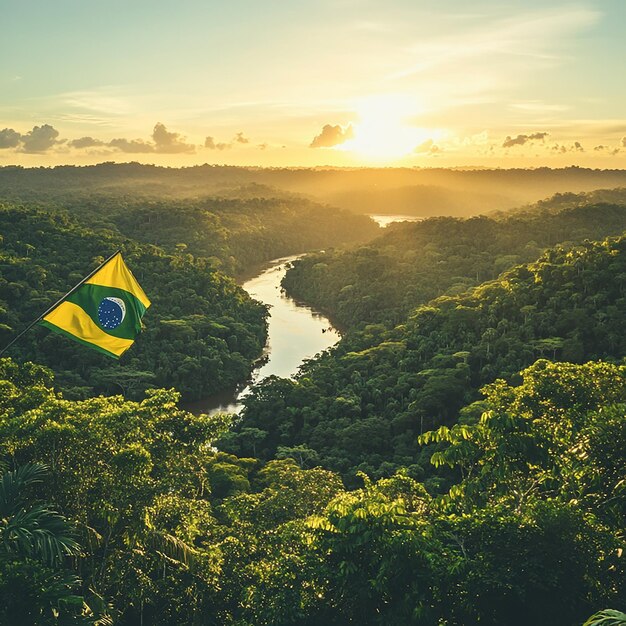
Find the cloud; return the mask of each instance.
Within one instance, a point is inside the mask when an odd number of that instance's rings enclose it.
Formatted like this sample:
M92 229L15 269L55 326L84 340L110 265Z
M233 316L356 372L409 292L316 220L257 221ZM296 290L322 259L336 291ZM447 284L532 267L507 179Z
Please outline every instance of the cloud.
M527 72L537 67L554 65L562 59L558 53L560 40L571 37L597 23L603 16L602 12L589 7L564 5L560 7L542 9L535 11L519 13L503 19L479 20L476 27L467 27L460 31L445 35L422 38L407 51L415 60L413 64L394 74L391 78L403 78L430 71L441 77L443 70L452 70L455 76L461 76L471 68L480 67L482 71L489 70L494 77L500 74L509 74L513 68L522 68ZM496 57L501 63L491 63ZM492 64L492 68L486 66L484 62Z
M626 147L626 137L622 137L621 142L622 147Z
M554 144L551 149L556 152L562 153L573 152L584 152L584 149L582 145L579 141L575 141L571 146L562 145L557 143Z
M19 151L27 153L41 153L45 152L54 146L65 142L65 140L58 140L59 132L52 126L48 124L44 124L41 126L34 126L27 134L22 134L10 128L5 128L0 131L0 149L17 148Z
M489 135L486 130L479 133L464 137L460 143L464 146L486 146L489 142Z
M437 145L436 145L432 139L428 139L420 144L414 149L414 153L419 154L435 154L441 152L441 148Z
M250 139L242 132L237 132L231 142L217 142L213 136L208 136L205 138L204 147L213 150L217 150L222 151L227 150L233 148L237 144L250 144Z
M26 134L21 136L22 151L29 153L40 153L46 151L55 145L64 142L56 140L60 133L49 124L45 124L41 126L36 126Z
M621 152L619 147L615 148L610 147L612 146L604 145L598 145L594 147L594 151L599 152L606 152L612 156L614 156Z
M539 100L531 100L529 101L519 102L511 104L510 107L516 109L524 111L539 113L562 112L570 109L570 106L559 104L549 104Z
M334 125L326 124L322 129L321 133L314 138L309 147L313 148L328 147L339 145L353 138L354 136L353 126L349 125L344 129L339 125Z
M170 154L185 153L191 153L195 152L195 145L186 143L183 137L178 133L170 132L166 129L165 125L161 123L157 123L153 129L152 138L154 142L154 151L158 153L166 153Z
M122 152L129 153L150 153L155 151L154 145L139 139L134 140L130 140L123 138L114 138L107 145Z
M21 139L21 134L13 129L9 128L4 128L6 129L0 130L0 149L4 149L13 148L17 147Z
M165 125L159 122L154 127L152 135L153 142L137 139L130 140L125 138L117 138L113 139L107 143L87 137L82 138L71 143L75 147L107 146L121 152L138 154L143 153L153 153L170 154L191 153L195 152L196 147L192 144L186 143L185 138L179 133L168 131Z
M152 135L153 142L137 139L115 138L108 142L88 136L81 137L68 142L68 147L76 149L83 149L95 147L107 147L125 153L186 153L195 152L195 145L187 143L179 133L171 132L161 123L156 123ZM23 152L32 153L42 153L56 145L64 143L64 140L58 140L59 132L47 123L41 126L36 126L28 133L23 135L12 129L6 128L0 132L0 148L17 148Z
M217 150L221 151L232 148L232 144L220 142L216 143L214 137L208 135L205 140L204 147L213 150Z
M265 143L258 144L257 147L261 150L263 151L267 149L268 147L268 143L264 142Z
M108 86L94 89L95 90L75 91L62 93L55 97L53 101L57 108L74 113L83 113L88 112L92 114L103 114L108 121L112 116L123 116L131 114L138 105L130 101L126 96L119 92L117 87Z
M428 139L422 143L415 148L414 151L416 153L424 153L429 152L434 143L432 139Z
M529 135L523 134L519 134L514 138L508 135L502 145L503 148L508 148L513 147L517 145L524 145L529 142L537 140L543 140L550 134L547 132L537 132Z
M68 146L74 148L80 149L106 145L103 141L93 138L89 136L85 136L68 142Z

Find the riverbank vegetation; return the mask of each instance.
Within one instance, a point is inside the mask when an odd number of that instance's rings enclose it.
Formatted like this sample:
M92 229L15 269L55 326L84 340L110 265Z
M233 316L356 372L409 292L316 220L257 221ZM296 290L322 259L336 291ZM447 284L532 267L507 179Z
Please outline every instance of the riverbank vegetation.
M338 346L316 360L305 363L296 380L266 378L245 400L245 408L240 426L228 443L230 451L250 454L249 429L255 429L255 451L264 459L305 445L311 461L339 472L351 483L359 470L374 476L387 476L400 466L407 466L416 478L428 477L428 463L416 444L416 437L426 430L456 422L460 407L478 399L477 389L499 377L515 380L515 373L541 357L579 363L598 358L621 359L626 352L626 236L569 247L550 248L537 262L517 266L493 280L459 296L443 296L417 308L404 323L388 330L384 325L368 325L360 332L348 334Z
M358 247L309 255L295 263L284 279L283 286L293 295L327 312L341 325L348 328L361 328L367 324L383 323L388 326L401 323L414 308L442 295L454 296L486 281L495 279L501 272L517 264L535 261L543 249L558 244L574 246L587 239L596 240L611 235L620 235L626 228L626 190L605 190L584 195L563 194L511 214L503 213L493 217L485 216L464 220L452 218L433 218L417 223L392 225L377 239Z
M61 202L51 205L62 208L83 224L89 224L90 228L112 232L141 243L156 245L171 254L181 253L208 258L216 268L231 275L245 272L265 262L281 257L344 244L357 244L374 237L380 230L369 218L315 203L307 199L290 199L255 197L238 198L208 197L181 200L162 200L149 195L122 196L107 194L73 197L62 196ZM50 205L46 204L45 209L50 211Z
M0 342L5 346L10 339L117 249L121 249L125 258L152 301L141 337L119 363L41 327L35 327L12 349L11 354L22 361L32 359L52 367L57 374L60 386L72 397L86 397L98 392L121 393L134 398L153 386L176 385L187 398L198 398L235 384L246 377L265 342L267 312L263 306L254 301L229 278L217 270L209 260L185 254L167 254L160 248L141 244L113 233L105 234L82 227L70 216L3 205L0 209L0 230L3 238L0 250Z
M375 236L380 230L368 217L314 201L309 197L257 183L241 168L171 170L136 164L102 164L94 167L66 167L47 169L0 168L0 202L25 205L30 208L69 213L85 227L106 234L114 233L124 238L161 247L170 254L187 253L207 258L219 269L231 275L247 271L260 264L276 258L340 245L361 243Z
M305 199L295 201L273 198L216 198L158 201L151 197L108 192L95 195L77 187L68 189L55 177L46 202L42 202L33 188L13 189L12 195L30 199L26 206L13 202L0 203L0 281L3 287L0 299L0 341L3 345L116 249L121 249L153 303L146 320L145 335L122 360L121 367L98 354L90 352L42 329L35 329L14 348L12 354L19 358L30 358L54 368L60 385L71 397L85 397L94 393L123 393L128 397L139 397L147 388L166 385L178 388L186 400L203 398L246 380L266 341L266 308L255 302L228 276L278 256L342 243L363 241L379 229L370 219L318 205Z

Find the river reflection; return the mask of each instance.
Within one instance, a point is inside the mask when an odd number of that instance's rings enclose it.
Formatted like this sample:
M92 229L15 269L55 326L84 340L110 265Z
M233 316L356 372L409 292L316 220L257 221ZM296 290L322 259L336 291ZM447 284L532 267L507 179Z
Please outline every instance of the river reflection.
M328 319L305 305L298 303L283 292L280 283L287 270L288 264L300 256L291 256L272 261L266 269L256 276L246 281L240 285L254 298L270 306L270 314L268 332L268 341L265 347L263 359L259 367L254 370L250 384L256 383L268 376L273 375L287 378L294 376L303 361L332 346L339 341L340 335L331 325ZM249 385L240 391L227 392L199 401L186 404L184 408L195 413L239 412L241 408L241 399L251 391Z
M415 222L424 220L426 218L418 216L399 214L368 214L368 218L369 217L377 223L380 227L385 228L393 223L402 222Z

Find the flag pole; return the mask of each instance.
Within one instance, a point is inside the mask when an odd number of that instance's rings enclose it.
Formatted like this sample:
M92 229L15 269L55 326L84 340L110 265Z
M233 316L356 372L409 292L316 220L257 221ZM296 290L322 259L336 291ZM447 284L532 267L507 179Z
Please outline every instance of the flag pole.
M57 307L68 297L72 294L105 265L117 255L121 253L121 250L117 250L105 260L71 289L31 323L3 348L0 352L0 357L24 335L40 321Z

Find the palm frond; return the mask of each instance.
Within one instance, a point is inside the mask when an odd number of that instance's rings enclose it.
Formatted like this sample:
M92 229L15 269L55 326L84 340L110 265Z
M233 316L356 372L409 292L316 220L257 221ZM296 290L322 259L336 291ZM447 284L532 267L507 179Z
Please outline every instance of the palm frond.
M42 482L48 470L47 466L41 463L29 463L10 471L5 471L0 478L0 517L4 517L12 515L23 503L25 496L24 487L34 484Z
M114 609L112 604L108 602L99 594L90 587L85 607L85 613L90 619L90 623L93 626L113 626L114 622L112 614Z
M8 554L22 554L36 558L50 564L58 563L66 556L75 556L80 554L80 546L71 535L69 527L65 519L58 513L42 505L37 505L27 509L20 509L12 516L3 520L5 524L0 528L0 537L2 541L2 549Z
M169 559L186 565L192 567L198 555L198 551L180 539L170 534L157 531L151 531L148 536L148 542L151 547L161 554Z
M612 609L606 609L593 615L585 622L583 626L626 626L626 614L622 612Z
M66 519L56 511L43 504L27 505L27 494L24 487L42 482L48 470L43 463L31 463L6 472L0 478L0 555L26 556L38 559L49 564L57 564L67 556L75 556L80 554L80 547L73 537Z

